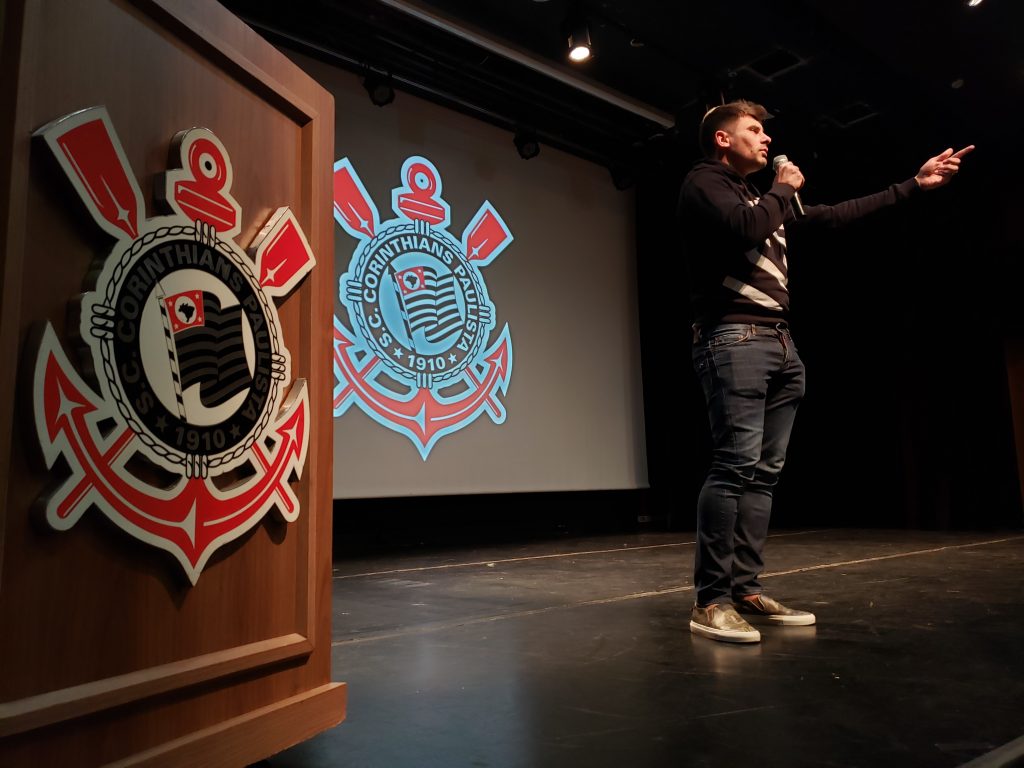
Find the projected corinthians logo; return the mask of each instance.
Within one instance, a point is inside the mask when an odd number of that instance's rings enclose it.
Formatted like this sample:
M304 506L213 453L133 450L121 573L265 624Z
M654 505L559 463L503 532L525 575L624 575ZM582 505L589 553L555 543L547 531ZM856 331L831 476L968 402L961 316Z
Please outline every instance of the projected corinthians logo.
M233 171L226 148L210 130L196 128L179 133L172 147L182 166L164 173L157 194L172 213L147 219L143 199L106 110L102 106L69 115L39 130L97 225L117 241L96 278L95 289L82 296L78 331L100 388L97 393L79 376L48 323L36 364L33 388L36 430L49 467L62 455L71 469L71 477L46 500L46 519L55 529L69 529L92 504L133 537L172 553L194 585L212 552L254 526L273 506L289 523L297 518L300 506L288 482L304 467L308 441L308 398L305 379L290 387L290 361L274 302L296 287L316 263L305 237L288 207L279 208L245 253L233 240L241 230L241 209L231 194ZM169 489L143 480L160 474L152 465L176 477Z
M349 326L335 318L335 416L343 415L353 402L379 424L408 436L425 460L439 439L468 425L486 412L494 423L503 423L507 414L500 398L507 390L512 364L512 346L507 324L492 341L496 315L481 272L514 238L489 201L483 204L459 239L449 234L450 210L443 198L441 175L428 159L416 156L406 159L400 175L405 184L392 191L392 209L398 218L383 222L348 158L337 161L334 171L334 210L337 223L358 241L347 272L340 277L339 297L348 312Z

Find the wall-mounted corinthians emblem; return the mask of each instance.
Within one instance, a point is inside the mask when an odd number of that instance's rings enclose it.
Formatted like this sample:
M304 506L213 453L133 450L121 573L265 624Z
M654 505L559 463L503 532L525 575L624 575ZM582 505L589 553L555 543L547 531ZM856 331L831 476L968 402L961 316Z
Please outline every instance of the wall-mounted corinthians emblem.
M227 150L210 130L195 128L176 135L171 149L182 165L158 179L157 197L172 213L147 219L142 195L105 109L98 107L71 114L37 131L53 152L96 224L117 240L91 290L81 298L79 332L101 391L95 393L72 366L51 326L47 325L35 368L34 387L35 424L48 467L62 454L71 468L71 477L46 500L46 519L55 529L69 529L92 504L132 536L174 554L194 585L212 552L254 526L273 506L290 523L301 511L289 481L303 469L308 442L308 398L305 379L291 384L290 361L274 302L296 287L316 263L307 241L288 207L276 211L245 253L234 241L241 230L241 208L231 195L233 173ZM168 490L142 478L159 475L145 469L147 462L178 477Z
M463 428L486 412L495 423L503 423L507 414L500 398L507 390L512 364L512 346L507 324L492 343L490 335L497 321L481 272L513 241L512 234L489 202L483 204L458 240L448 233L449 207L441 196L442 182L436 167L426 158L414 156L405 160L401 176L406 185L392 190L392 208L398 218L383 222L348 158L337 161L334 171L334 210L337 223L358 240L347 272L340 279L339 298L349 313L349 327L335 316L335 417L343 414L353 402L377 422L410 438L425 461L440 437Z

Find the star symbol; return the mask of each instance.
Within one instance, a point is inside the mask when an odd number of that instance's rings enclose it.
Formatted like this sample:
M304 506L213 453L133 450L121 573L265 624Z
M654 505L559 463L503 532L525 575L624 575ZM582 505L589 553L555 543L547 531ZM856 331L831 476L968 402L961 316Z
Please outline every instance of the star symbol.
M230 432L232 438L237 440L240 436L240 430L237 424L236 424L231 427Z
M60 402L57 415L58 419L65 418L69 416L77 408L82 404L68 397L63 387L64 386L59 387L60 393Z
M266 273L265 284L273 284L277 273L284 264L284 260L275 267L266 269Z
M349 208L353 217L358 223L358 229L367 233L372 234L369 228L369 221L361 216L350 201Z
M399 348L395 348L392 353L393 355L396 359L400 359L403 357L403 353L401 349Z
M287 436L289 440L292 444L296 444L299 442L297 437L298 425L296 424L291 427L281 431Z
M108 194L116 207L117 214L116 219L124 223L128 223L128 209L123 208L111 189L105 177L101 177L102 182Z
M156 419L155 424L156 428L162 432L166 429L167 423L165 417L161 415Z
M457 359L456 355L453 353L451 353L448 358L450 363L455 363Z

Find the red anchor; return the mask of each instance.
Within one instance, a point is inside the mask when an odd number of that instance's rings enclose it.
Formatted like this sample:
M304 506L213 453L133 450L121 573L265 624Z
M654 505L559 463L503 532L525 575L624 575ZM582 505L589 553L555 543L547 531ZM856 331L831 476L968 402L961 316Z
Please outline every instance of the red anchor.
M299 506L288 481L293 471L300 475L305 458L308 400L304 382L297 383L282 415L271 430L275 448L268 451L261 440L253 445L257 474L241 487L232 488L230 496L218 490L209 479L183 478L170 490L151 487L121 469L137 436L127 428L104 440L95 426L106 414L107 406L74 372L61 349L52 328L48 326L37 362L36 381L41 400L37 401L37 428L49 468L62 453L72 470L72 477L46 500L47 516L53 528L69 529L93 502L117 524L142 540L173 552L182 562L193 584L220 537L252 526L274 504L286 520L295 520Z
M510 357L508 337L504 335L498 346L484 359L485 373L480 379L467 369L467 379L474 384L460 399L447 402L439 401L429 389L420 388L410 400L400 400L378 391L368 383L380 363L375 357L361 368L354 363L349 352L357 343L337 322L334 331L335 363L341 372L346 385L335 399L334 405L337 410L349 396L357 396L384 419L405 426L425 448L436 434L455 425L485 403L498 418L504 413L493 397L495 391L507 380Z

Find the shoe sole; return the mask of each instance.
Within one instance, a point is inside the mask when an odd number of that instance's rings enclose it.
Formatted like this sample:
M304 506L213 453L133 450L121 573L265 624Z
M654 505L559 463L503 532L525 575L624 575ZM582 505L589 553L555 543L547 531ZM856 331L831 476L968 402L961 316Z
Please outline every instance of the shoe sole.
M690 625L690 629L691 633L706 637L710 639L724 642L739 643L755 643L760 641L761 637L760 633L756 630L749 632L722 630L717 630L697 623L691 620Z
M803 626L814 625L816 622L816 617L812 614L791 616L783 615L767 615L740 613L739 615L747 622L753 624L780 626Z

